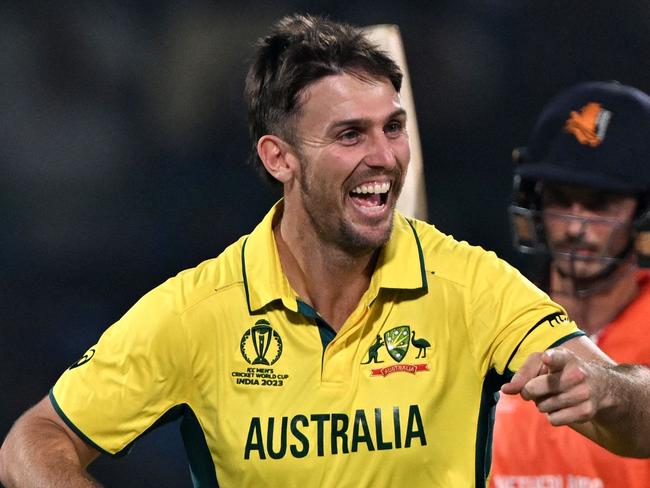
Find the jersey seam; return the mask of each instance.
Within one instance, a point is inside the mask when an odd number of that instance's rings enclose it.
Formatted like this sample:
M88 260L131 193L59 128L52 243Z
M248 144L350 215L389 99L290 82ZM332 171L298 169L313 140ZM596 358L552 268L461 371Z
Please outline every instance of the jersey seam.
M183 307L173 312L179 315L182 315L188 312L194 308L202 304L203 302L212 298L217 294L221 293L232 287L243 286L243 281L236 281L215 289L206 296L196 299L196 301Z
M469 284L450 278L445 276L435 269L429 269L428 267L426 271L431 275L427 278L432 278L444 280L446 282L464 288L469 288Z

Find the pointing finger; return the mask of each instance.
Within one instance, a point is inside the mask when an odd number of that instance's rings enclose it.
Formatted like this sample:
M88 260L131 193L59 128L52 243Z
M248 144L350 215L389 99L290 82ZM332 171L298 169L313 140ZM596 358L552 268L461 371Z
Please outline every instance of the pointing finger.
M511 379L509 383L504 384L501 388L501 392L511 395L520 393L524 387L531 379L543 374L547 371L547 367L541 362L541 353L535 353L530 355L526 361Z
M573 354L568 350L563 348L558 348L556 349L550 349L544 352L541 357L542 362L547 366L550 372L558 372L562 371L573 358Z

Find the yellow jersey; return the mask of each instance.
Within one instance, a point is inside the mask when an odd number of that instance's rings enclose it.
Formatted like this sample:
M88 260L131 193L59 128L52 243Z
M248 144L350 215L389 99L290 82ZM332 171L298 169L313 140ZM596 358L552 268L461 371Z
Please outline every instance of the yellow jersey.
M499 388L529 355L581 333L558 305L493 253L457 241L424 222L409 220L396 212L390 239L380 252L370 285L352 314L337 333L293 291L282 270L272 230L273 221L282 210L279 203L249 235L243 237L215 258L178 274L144 296L59 378L49 395L58 413L81 437L101 451L114 455L125 453L140 436L164 422L182 417L181 428L195 487L389 487L407 483L409 487L452 488L484 487L489 470L493 413Z

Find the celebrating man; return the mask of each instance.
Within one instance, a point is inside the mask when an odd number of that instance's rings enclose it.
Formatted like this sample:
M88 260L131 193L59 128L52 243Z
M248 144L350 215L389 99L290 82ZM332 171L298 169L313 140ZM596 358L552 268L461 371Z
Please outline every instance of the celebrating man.
M407 219L394 210L410 160L405 111L400 102L401 72L392 60L368 42L359 29L316 17L296 15L282 19L260 42L246 84L254 158L269 177L282 185L284 197L252 232L212 259L175 276L146 295L59 378L49 395L17 421L1 449L0 479L8 486L96 486L84 468L101 453L124 454L139 437L164 422L179 417L195 486L376 487L380 486L455 487L485 486L488 473L492 415L498 389L532 398L559 423L579 422L581 431L610 449L636 455L650 455L650 422L643 418L650 393L646 369L617 367L582 334L559 306L494 254L454 240L424 222ZM564 346L542 354L551 344Z

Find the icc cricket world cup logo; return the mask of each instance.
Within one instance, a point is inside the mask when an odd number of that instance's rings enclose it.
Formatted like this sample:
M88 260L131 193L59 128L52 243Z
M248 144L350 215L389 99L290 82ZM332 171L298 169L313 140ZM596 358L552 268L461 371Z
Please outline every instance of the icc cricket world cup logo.
M273 364L278 360L282 353L282 341L279 335L270 325L269 321L264 319L260 319L250 328L243 334L240 344L240 348L242 355L247 362L252 365L263 365L268 366Z

